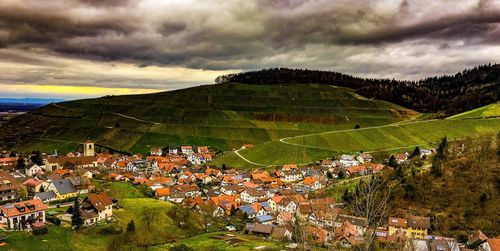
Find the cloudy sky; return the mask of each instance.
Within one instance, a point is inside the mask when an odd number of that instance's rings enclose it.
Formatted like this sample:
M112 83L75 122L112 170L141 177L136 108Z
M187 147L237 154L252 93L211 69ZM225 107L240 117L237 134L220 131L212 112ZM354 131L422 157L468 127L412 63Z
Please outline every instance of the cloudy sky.
M287 67L332 70L353 74L357 76L414 79L433 75L454 73L475 65L500 61L500 1L496 0L334 0L164 0L55 0L47 1L25 0L0 0L0 97L51 97L78 98L114 94L143 93L212 83L217 75L273 67Z

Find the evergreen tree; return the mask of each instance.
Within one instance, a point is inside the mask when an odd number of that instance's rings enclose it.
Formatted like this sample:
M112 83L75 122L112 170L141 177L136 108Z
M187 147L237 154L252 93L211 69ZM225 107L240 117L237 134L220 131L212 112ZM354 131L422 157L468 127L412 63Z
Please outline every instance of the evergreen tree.
M431 174L432 174L437 177L441 176L442 175L441 166L441 160L439 158L435 158L438 156L434 156L433 161L432 159Z
M344 176L346 176L344 171L342 170L340 170L338 174L338 179L342 179L346 177Z
M26 165L25 161L23 157L19 157L16 164L16 168L19 169L23 169L27 166Z
M236 209L234 205L235 204L232 204L230 210L230 216L235 216L236 214Z
M440 143L436 151L436 157L443 160L445 159L445 155L447 151L448 147L447 137L446 136L442 138Z
M126 231L129 232L134 232L135 230L135 224L133 220L131 220L127 225L127 227Z
M40 151L36 151L32 153L35 154L30 158L32 162L38 165L44 165L43 159L41 154Z
M77 230L83 227L84 222L83 221L82 216L81 218L80 204L78 199L76 199L74 203L72 217L72 227Z
M394 155L391 155L391 156L388 161L388 165L392 167L397 167L398 165Z
M351 197L349 192L347 188L346 188L343 195L342 196L342 200L347 203L350 203L351 201Z
M413 151L411 155L411 158L418 156L420 156L421 152L419 147L417 145Z
M403 168L400 166L399 165L396 169L396 173L395 176L396 176L395 178L399 179L403 178L405 174Z

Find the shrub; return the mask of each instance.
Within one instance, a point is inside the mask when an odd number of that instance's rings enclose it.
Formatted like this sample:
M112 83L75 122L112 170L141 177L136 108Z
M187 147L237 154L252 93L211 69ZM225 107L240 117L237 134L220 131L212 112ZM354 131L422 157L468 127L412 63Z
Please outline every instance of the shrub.
M170 248L170 251L192 251L195 250L189 247L184 244L180 244L175 246L174 246Z
M46 220L52 223L57 226L59 226L61 224L61 220L58 218L54 216L48 216L47 215Z
M38 235L47 234L48 232L48 228L44 227L42 228L37 228L33 229L32 234L34 235Z

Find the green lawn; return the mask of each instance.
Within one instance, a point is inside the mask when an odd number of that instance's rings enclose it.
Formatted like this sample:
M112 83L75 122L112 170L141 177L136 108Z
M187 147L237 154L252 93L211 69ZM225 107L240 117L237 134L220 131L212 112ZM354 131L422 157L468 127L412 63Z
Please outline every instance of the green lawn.
M110 196L119 200L123 199L138 198L144 198L145 196L130 183L128 182L114 182L106 181L95 179L93 179L92 182L95 185L97 189L108 192Z
M171 208L177 206L171 203L147 198L130 198L121 200L120 204L124 208L113 211L118 221L115 224L124 231L128 223L134 219L137 233L142 233L148 236L148 242L153 245L160 245L199 234L200 230L196 228L195 223L199 216L192 211L189 218L188 227L182 229L178 227L178 219L172 219L166 214ZM108 244L111 238L124 235L111 233L104 231L111 225L101 223L99 226L88 229L83 233L74 233L66 222L65 223L60 226L56 226L50 225L48 234L40 236L33 236L25 232L7 232L7 246L0 248L0 250L61 250L106 250ZM155 218L148 231L146 224L142 219L144 209L150 209L155 211ZM131 243L124 243L125 246Z
M251 250L257 247L268 247L263 250L281 250L284 248L280 243L271 241L267 241L262 238L258 237L235 233L217 232L212 233L204 234L184 239L174 243L155 247L151 250L165 250L173 245L184 244L193 249L202 251L225 250L238 251ZM231 244L226 241L227 240L219 239L223 237L226 238L236 238L240 241L236 244ZM231 234L236 237L229 237L225 234Z
M0 248L0 250L19 250L46 251L79 250L85 251L87 250L91 251L96 250L106 250L107 243L110 236L102 234L95 230L89 231L85 233L75 233L68 227L48 226L49 231L48 234L39 236L32 236L31 234L24 232L10 232L6 233L8 237L6 246Z

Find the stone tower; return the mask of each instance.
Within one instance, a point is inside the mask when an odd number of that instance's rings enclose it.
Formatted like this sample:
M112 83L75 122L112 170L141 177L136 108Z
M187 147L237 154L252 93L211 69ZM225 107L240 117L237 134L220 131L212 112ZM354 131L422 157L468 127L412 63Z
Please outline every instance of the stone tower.
M86 156L95 156L94 149L94 143L90 140L86 140L83 144L84 148L84 151L83 155Z

